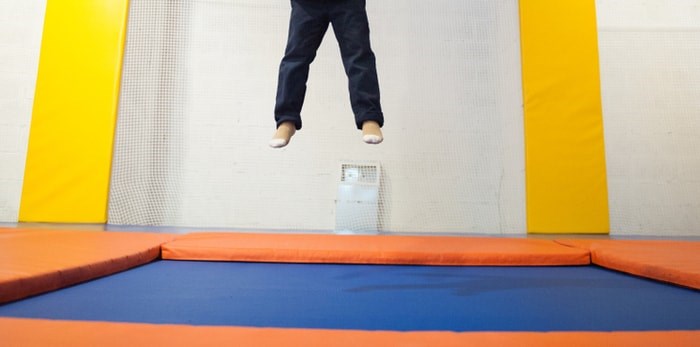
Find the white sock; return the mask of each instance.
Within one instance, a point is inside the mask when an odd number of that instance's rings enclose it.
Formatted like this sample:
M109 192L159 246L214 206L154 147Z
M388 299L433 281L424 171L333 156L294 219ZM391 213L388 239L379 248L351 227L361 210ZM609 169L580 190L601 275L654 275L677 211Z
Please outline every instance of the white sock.
M381 128L377 122L373 121L365 121L362 126L363 140L365 143L372 144L380 144L383 140L383 136L381 130Z
M380 136L371 134L366 134L368 135L363 135L363 141L368 144L378 144L382 142L383 140L384 139Z
M269 146L273 148L281 148L286 146L289 142L287 139L278 138L274 138L269 141Z
M283 122L277 129L273 137L269 142L269 146L273 148L280 148L284 147L290 143L291 137L295 134L296 130L293 122Z

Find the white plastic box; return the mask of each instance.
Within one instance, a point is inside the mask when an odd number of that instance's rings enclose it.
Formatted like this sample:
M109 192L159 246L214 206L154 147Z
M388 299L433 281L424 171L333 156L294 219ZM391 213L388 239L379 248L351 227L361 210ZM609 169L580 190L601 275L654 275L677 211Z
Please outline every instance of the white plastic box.
M381 171L379 163L345 163L340 164L340 181L338 185L336 204L336 233L378 233L380 228L378 215L379 209L379 194Z

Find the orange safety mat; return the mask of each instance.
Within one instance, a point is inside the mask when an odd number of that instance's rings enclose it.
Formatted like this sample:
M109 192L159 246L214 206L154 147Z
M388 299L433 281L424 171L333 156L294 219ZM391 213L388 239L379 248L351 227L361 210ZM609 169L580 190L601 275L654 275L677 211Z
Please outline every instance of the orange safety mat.
M29 229L0 229L0 303L11 301L57 289L124 270L147 263L159 257L161 245L175 237L171 235L144 233Z
M556 265L590 265L589 251L563 246L549 240L517 238L457 237L417 236L298 234L203 233L193 233L178 238L163 245L162 252L163 259L181 260L236 261L269 262L325 263L375 264L454 265L535 266Z
M293 346L315 347L400 346L476 346L484 347L499 346L537 347L622 346L652 347L665 346L683 347L696 346L700 338L700 331L603 332L554 332L548 333L526 332L403 332L265 328L219 327L98 322L59 321L26 319L0 318L0 335L7 346L99 346L107 347L138 346Z
M639 276L697 289L700 289L700 242L694 241L648 240L585 240L568 239L564 240L555 240L560 244L591 251L592 262L597 265Z

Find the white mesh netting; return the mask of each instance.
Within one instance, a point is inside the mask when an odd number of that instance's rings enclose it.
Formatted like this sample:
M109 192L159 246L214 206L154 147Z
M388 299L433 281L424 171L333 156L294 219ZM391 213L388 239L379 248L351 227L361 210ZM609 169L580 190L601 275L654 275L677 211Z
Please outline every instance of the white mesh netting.
M344 72L335 39L330 28L312 66L302 117L305 125L287 148L278 151L266 147L274 129L273 112L278 70L286 42L290 8L288 1L258 0L131 1L109 212L109 223L247 229L418 232L524 233L525 224L522 104L517 0L394 0L368 1L372 44L376 55L385 117L385 142L377 146L364 145L354 125ZM340 186L344 174L370 175L365 166L378 165L378 186L353 190L348 204ZM341 167L348 163L360 165L355 174Z
M597 1L603 105L605 125L611 224L611 232L615 234L654 235L697 235L700 228L700 156L696 155L700 144L700 28L700 0L680 0L672 2L657 0L647 1L619 0L615 1Z

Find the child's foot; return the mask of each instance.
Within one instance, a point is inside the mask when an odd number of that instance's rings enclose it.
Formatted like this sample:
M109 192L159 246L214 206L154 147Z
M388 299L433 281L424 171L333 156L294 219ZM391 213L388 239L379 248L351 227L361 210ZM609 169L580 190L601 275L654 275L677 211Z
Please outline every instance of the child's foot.
M296 129L293 122L284 122L278 127L273 137L269 142L269 146L273 148L281 148L286 146L290 141L291 137L295 134Z
M365 143L372 144L380 144L383 140L383 136L381 130L381 128L377 122L373 121L365 121L362 126L363 140Z

